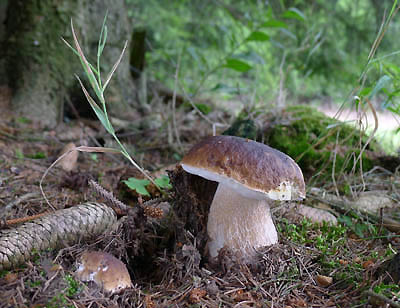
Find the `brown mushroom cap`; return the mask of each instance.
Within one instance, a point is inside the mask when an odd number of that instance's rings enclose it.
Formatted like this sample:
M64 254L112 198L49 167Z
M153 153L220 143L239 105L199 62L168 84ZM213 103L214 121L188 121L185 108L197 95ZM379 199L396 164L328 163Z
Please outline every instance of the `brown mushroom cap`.
M194 146L185 156L181 162L183 169L189 173L196 174L210 180L228 185L245 196L261 199L267 197L276 200L286 200L303 199L305 196L305 184L301 170L294 160L285 154L264 144L247 139L231 136L215 136L207 138Z
M93 281L104 289L103 290L112 294L117 293L127 288L131 287L131 281L129 273L124 263L108 253L97 251L86 251L81 255L79 267L76 272L78 278L83 281Z

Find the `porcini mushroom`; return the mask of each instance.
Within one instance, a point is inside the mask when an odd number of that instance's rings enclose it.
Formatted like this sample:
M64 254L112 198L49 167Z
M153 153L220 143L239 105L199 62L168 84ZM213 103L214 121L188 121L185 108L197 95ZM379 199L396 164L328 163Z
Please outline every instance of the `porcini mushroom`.
M305 184L301 170L294 160L285 154L262 143L234 136L215 136L208 138L197 144L186 154L181 162L182 167L185 171L219 183L210 208L207 226L209 255L213 258L217 256L220 249L224 247L240 254L244 257L254 255L255 249L277 243L278 237L270 212L270 206L273 200L299 200L305 198Z
M80 258L79 266L76 272L77 277L82 281L93 281L106 292L111 294L118 293L127 288L131 287L131 281L129 273L124 263L110 254L99 251L85 251Z

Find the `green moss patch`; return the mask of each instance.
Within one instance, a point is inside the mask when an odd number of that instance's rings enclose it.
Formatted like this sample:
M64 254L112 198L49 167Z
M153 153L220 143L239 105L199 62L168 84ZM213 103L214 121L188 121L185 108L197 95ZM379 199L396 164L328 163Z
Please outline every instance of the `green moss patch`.
M364 171L370 170L373 166L373 157L378 153L382 152L376 141L372 140L365 148L359 160L360 153L368 140L368 136L363 132L352 126L329 117L310 106L300 105L287 107L278 113L264 114L258 113L255 121L250 120L243 112L228 130L224 134L236 135L247 138L256 139L284 152L295 159L307 177L323 173L329 176L335 167L335 173L347 173L362 169ZM257 128L255 123L263 123ZM254 129L250 129L252 125Z

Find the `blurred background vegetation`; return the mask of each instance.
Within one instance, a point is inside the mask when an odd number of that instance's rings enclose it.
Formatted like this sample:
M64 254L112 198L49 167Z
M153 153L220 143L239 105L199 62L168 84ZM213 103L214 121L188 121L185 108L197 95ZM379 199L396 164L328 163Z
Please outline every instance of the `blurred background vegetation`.
M342 104L350 95L370 95L380 78L386 75L385 83L375 98L377 108L390 108L396 109L399 77L400 23L397 17L394 2L390 0L325 0L223 1L213 0L191 1L127 0L130 15L136 28L146 30L146 74L174 89L174 73L179 62L179 87L191 95L204 94L230 101L239 95L251 97L252 102L274 106L303 103ZM378 37L379 45L374 56L369 58L372 46Z

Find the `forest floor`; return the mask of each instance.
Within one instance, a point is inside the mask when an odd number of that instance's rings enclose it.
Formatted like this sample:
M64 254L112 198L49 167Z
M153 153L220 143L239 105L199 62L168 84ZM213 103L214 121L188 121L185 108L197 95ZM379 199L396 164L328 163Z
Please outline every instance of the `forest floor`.
M196 233L185 229L185 217L176 212L177 207L199 206L200 202L186 192L193 204L179 205L182 191L175 188L182 184L182 171L174 166L180 158L173 147L167 145L166 137L157 137L155 130L132 135L126 134L123 140L135 151L137 160L156 178L170 170L171 182L175 187L162 196L154 187L149 189L150 197L143 197L131 191L121 182L131 177L144 177L120 155L105 153L79 153L78 161L70 160L71 170L57 166L49 168L68 143L94 146L108 138L96 121L74 121L47 132L28 120L16 117L3 106L0 118L0 216L4 230L11 230L21 225L11 219L30 217L37 214L70 208L86 202L109 202L88 186L88 180L95 180L132 208L158 207L163 215L154 216L140 212L134 217L118 212L118 226L91 239L76 239L76 243L30 252L19 261L14 259L12 268L0 271L0 307L287 307L400 307L400 289L397 284L400 274L400 262L394 257L400 246L399 229L389 228L374 215L356 214L350 208L342 212L337 208L330 209L342 218L338 225L314 224L310 221L277 214L275 219L279 233L280 243L261 250L253 262L244 262L228 252L221 252L217 264L210 262L205 252L204 231L200 225ZM79 282L75 273L80 255L87 250L107 251L128 265L133 287L117 295L106 294L93 283ZM397 193L400 177L396 170L390 171L378 168L363 177L368 185L393 197ZM181 146L185 151L205 134L200 125L194 125L181 135ZM304 202L308 205L323 207L321 198L311 197ZM11 254L5 250L4 234L0 233L0 254ZM308 187L308 196L319 187ZM24 249L14 247L13 254ZM43 192L39 189L42 180Z

